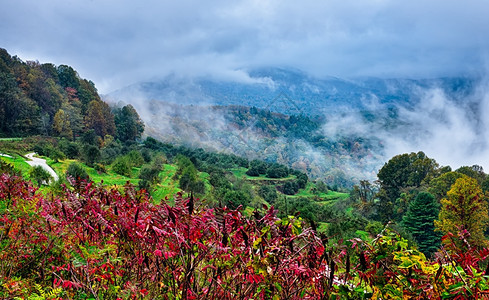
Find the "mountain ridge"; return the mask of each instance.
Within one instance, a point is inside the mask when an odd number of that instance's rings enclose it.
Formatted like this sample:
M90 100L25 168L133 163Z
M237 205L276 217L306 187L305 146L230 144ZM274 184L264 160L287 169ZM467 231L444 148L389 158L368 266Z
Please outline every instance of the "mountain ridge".
M136 98L140 100L156 100L191 105L241 105L260 108L287 114L301 114L311 115L355 109L359 110L368 108L369 102L374 101L387 104L409 103L416 102L420 100L419 90L439 88L452 98L460 98L472 94L480 79L475 77L452 77L428 79L386 79L371 77L344 79L333 77L320 78L314 77L300 70L281 68L263 68L249 70L247 80L237 81L222 80L209 77L179 77L175 75L169 75L161 80L145 81L127 86L104 95L104 97L127 101ZM279 106L272 103L282 95L289 100L290 104ZM296 107L300 108L298 112Z

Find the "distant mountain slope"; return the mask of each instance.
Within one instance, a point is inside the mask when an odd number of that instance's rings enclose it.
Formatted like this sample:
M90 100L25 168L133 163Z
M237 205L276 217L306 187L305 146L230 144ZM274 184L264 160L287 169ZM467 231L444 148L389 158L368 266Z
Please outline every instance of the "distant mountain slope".
M116 102L121 101L134 105L147 125L145 133L162 140L191 146L230 152L250 158L258 158L282 163L302 170L311 176L321 178L330 184L348 185L361 179L374 178L376 172L389 157L407 151L425 151L433 157L443 156L440 162L453 165L469 162L472 154L484 150L473 148L472 144L478 147L486 142L481 125L486 124L484 98L480 91L481 80L477 78L445 78L421 80L401 79L358 78L354 80L346 80L335 78L315 78L297 70L274 68L262 68L248 72L249 77L239 82L206 78L184 78L169 76L162 80L135 84L106 95L105 99ZM311 127L305 126L309 121L313 123ZM302 130L289 133L298 128Z
M283 164L306 173L314 178L318 178L332 186L350 187L354 183L366 178L373 179L383 159L381 146L376 138L362 138L358 136L346 134L342 136L326 136L323 125L326 120L322 117L292 116L244 106L207 106L183 105L153 100L144 103L141 108L136 107L145 121L145 134L165 142L233 154L250 159L257 159Z
M159 81L137 83L108 94L107 97L128 102L132 102L134 98L145 100L159 100L174 103L190 105L237 105L252 106L286 114L301 114L314 115L340 111L346 108L365 109L373 99L381 103L396 103L415 102L420 100L419 91L427 88L438 87L452 97L456 98L473 93L477 80L470 78L446 78L422 80L400 79L360 78L352 80L346 80L332 77L326 78L315 78L297 70L274 68L263 68L250 71L247 79L240 82L228 80L214 80L210 78L184 78L171 75Z

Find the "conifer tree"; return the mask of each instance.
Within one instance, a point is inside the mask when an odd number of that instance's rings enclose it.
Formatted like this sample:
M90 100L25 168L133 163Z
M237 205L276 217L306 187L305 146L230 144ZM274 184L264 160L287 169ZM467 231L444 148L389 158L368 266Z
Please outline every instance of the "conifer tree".
M428 256L436 251L440 243L441 236L439 232L435 232L434 222L437 218L439 213L439 206L435 198L432 194L425 192L420 192L417 196L410 204L407 212L403 219L403 226L412 234L416 241L421 252Z

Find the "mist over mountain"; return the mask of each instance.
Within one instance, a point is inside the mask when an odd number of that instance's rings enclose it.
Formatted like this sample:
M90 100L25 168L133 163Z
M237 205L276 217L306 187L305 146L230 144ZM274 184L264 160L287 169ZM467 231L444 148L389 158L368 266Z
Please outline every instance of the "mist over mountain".
M159 100L178 104L197 105L241 105L266 109L276 112L288 114L297 114L316 115L353 109L358 110L369 109L370 101L374 98L383 104L394 104L417 103L421 98L421 91L432 88L440 88L451 98L460 99L473 93L479 79L469 78L409 79L385 79L366 77L367 78L343 79L333 77L325 78L317 78L295 69L273 68L261 68L242 73L242 76L233 78L210 78L198 77L194 78L171 75L159 80L137 83L107 94L109 98L130 102L135 99L146 100Z
M179 77L174 74L159 81L137 83L106 95L105 99L114 102L130 103L134 105L147 125L147 134L169 142L174 142L283 163L300 169L312 176L327 180L335 177L336 183L349 185L362 179L373 179L379 168L393 155L414 151L423 151L441 163L456 168L462 165L480 164L489 167L488 154L489 131L485 117L489 109L485 81L480 78L396 79L365 78L345 79L333 78L316 78L298 70L278 68L262 68L243 73L242 77L229 79ZM292 128L299 128L309 121L316 124L298 134L287 133ZM245 107L254 107L263 112L254 113ZM305 116L307 120L294 118L289 116ZM275 120L287 120L284 124Z

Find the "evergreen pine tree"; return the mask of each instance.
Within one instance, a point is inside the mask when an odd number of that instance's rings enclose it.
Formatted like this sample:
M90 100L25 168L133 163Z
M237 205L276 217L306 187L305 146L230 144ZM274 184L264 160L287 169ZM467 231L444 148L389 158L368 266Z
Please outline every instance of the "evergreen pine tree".
M432 194L425 192L421 192L417 196L410 204L407 212L403 219L403 226L412 234L416 241L421 252L428 256L435 252L439 247L441 235L439 232L435 232L434 220L437 219L439 212L439 205Z

